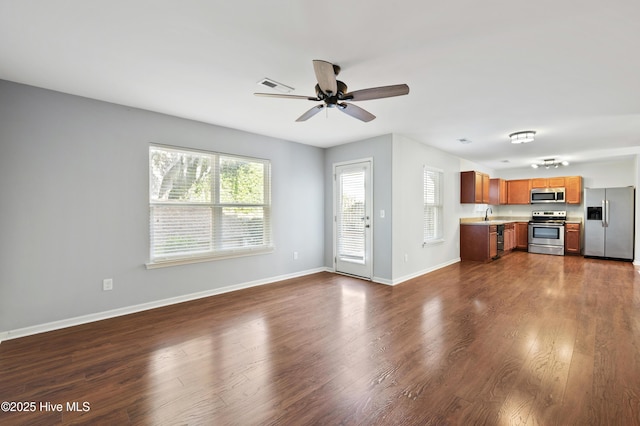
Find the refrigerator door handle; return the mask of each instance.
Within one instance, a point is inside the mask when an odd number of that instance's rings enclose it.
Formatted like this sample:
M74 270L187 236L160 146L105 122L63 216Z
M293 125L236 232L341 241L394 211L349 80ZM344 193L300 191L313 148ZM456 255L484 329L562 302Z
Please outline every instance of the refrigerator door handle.
M601 223L602 227L606 227L607 225L607 212L606 207L605 200L602 200L601 202L602 210Z
M605 219L606 225L604 226L608 227L610 218L609 203L609 202L607 199L605 202L606 207L605 214Z

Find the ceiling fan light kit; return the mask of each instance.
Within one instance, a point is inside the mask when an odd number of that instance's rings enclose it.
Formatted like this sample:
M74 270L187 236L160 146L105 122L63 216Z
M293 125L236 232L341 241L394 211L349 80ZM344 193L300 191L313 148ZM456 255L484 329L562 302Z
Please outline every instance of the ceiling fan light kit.
M515 144L528 143L534 141L534 136L535 138L536 131L528 130L526 131L521 131L512 133L508 136L510 137L511 143Z
M325 108L336 108L348 115L364 122L370 122L377 117L366 110L346 101L350 102L378 99L405 95L409 93L408 85L402 84L364 89L348 92L347 84L336 79L340 71L340 67L329 62L321 60L313 60L313 66L317 82L315 87L316 97L284 94L253 93L257 96L309 100L323 103L313 107L300 116L296 121L301 122L309 119ZM263 84L270 88L270 84Z

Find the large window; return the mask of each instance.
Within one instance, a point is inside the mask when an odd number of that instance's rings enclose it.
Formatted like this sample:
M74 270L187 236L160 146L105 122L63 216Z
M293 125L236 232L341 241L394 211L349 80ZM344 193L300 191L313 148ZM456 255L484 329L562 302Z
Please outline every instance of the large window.
M210 152L180 149L161 146L151 146L149 152L150 202L150 264L159 264L163 262L200 260L210 258L250 254L272 249L270 209L270 163L266 160L234 156Z
M443 183L443 172L437 169L431 168L425 166L423 174L424 184L423 182L424 194L424 230L423 245L426 245L442 241L443 239Z

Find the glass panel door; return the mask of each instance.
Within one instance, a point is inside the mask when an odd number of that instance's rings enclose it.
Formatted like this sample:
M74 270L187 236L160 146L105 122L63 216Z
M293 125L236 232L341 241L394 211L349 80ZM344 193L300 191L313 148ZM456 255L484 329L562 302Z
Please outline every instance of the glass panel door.
M371 279L371 227L372 223L371 216L371 193L370 162L365 162L336 166L335 170L336 184L335 192L336 198L336 206L335 229L336 233L335 264L336 271Z

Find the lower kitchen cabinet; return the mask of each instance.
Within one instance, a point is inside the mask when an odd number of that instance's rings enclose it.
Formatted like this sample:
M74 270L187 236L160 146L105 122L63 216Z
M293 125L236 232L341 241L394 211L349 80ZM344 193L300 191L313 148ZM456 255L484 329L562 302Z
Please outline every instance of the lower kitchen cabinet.
M506 223L504 226L504 234L503 232L504 240L504 251L507 252L515 249L517 245L516 238L515 223Z
M528 222L515 222L516 249L523 250L528 250Z
M581 225L578 223L565 223L565 254L581 254Z
M497 256L497 225L482 225L460 224L460 254L461 260L484 261L489 261Z

